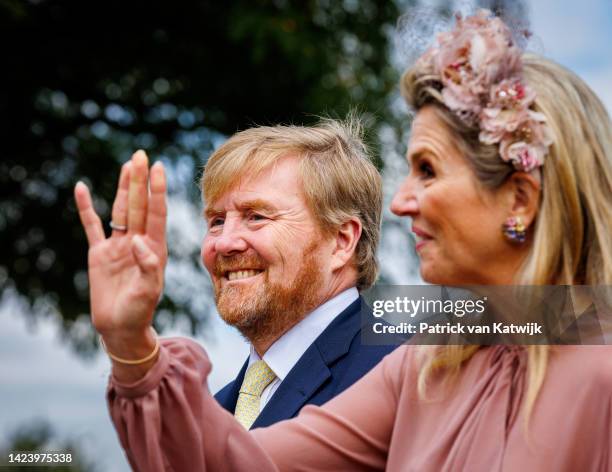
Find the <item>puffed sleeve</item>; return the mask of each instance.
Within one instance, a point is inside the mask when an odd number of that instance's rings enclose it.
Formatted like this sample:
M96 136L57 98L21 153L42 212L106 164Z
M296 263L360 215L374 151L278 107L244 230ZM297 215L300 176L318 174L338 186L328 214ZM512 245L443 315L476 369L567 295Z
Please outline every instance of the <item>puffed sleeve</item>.
M322 407L306 407L298 417L269 427L248 432L225 410L218 404L207 388L206 381L211 365L205 352L197 343L186 338L166 338L161 340L159 360L144 378L133 384L121 384L111 377L107 392L107 399L111 417L131 466L136 471L180 471L371 470L384 470L397 403L399 383L397 369L402 360L390 361L391 355L359 382Z

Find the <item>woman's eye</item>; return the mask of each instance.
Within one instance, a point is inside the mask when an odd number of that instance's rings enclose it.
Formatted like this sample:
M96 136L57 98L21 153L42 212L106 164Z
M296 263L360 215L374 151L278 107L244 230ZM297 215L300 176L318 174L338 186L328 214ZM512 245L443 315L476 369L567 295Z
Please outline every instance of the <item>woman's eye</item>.
M431 165L428 161L421 161L418 165L419 171L422 176L426 178L431 178L435 176L435 173L432 166Z
M219 217L215 217L209 222L210 227L213 227L223 225L224 221L224 219Z

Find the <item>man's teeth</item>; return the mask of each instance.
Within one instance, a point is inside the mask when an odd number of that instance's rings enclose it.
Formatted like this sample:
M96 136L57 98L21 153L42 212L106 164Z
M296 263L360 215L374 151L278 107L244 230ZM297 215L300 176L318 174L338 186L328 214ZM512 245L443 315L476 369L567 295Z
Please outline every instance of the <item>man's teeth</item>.
M232 281L246 278L255 276L260 272L256 270L243 270L241 271L233 271L228 273L228 280Z

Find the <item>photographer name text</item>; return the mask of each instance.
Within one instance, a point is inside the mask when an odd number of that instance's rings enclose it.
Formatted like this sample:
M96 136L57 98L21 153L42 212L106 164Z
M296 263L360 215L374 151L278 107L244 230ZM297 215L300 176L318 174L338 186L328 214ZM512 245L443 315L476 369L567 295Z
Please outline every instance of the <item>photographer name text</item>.
M488 325L471 325L444 323L428 323L426 322L414 323L403 322L396 325L377 322L372 325L374 334L481 334L521 334L529 336L543 334L543 329L540 324L533 322L522 324L506 324L499 322Z

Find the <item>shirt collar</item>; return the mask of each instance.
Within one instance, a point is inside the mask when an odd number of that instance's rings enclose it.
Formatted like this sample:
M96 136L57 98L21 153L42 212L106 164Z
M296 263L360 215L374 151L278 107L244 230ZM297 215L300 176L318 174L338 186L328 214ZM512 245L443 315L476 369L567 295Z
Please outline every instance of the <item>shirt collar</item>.
M355 287L351 287L322 304L300 321L273 343L264 355L263 359L281 381L285 378L309 347L337 316L359 297L359 293ZM249 365L261 359L251 344L250 350Z

